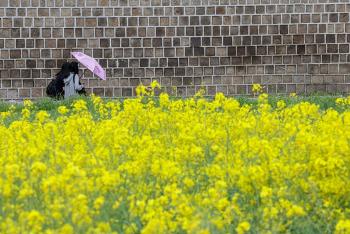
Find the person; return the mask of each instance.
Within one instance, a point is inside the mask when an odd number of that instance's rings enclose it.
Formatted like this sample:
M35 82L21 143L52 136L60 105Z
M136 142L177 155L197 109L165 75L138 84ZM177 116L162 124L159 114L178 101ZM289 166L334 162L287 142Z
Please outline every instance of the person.
M79 74L78 76L79 70L78 63L76 62L72 62L70 65L70 72L69 76L64 79L64 97L65 99L79 94L78 92L83 90L84 88L85 87L81 84L80 83L79 78Z
M64 88L65 84L64 83L64 79L68 77L70 74L71 67L70 63L66 62L62 64L61 69L55 76L55 80L54 78L49 84L46 90L47 95L50 97L54 98L59 99L64 96Z
M72 63L71 61L71 72L75 74L78 78L79 80L78 84L81 85L81 84L80 80L81 76L79 76L79 65L78 63L73 61ZM81 90L76 90L78 94L82 95L86 95L86 91L84 86Z

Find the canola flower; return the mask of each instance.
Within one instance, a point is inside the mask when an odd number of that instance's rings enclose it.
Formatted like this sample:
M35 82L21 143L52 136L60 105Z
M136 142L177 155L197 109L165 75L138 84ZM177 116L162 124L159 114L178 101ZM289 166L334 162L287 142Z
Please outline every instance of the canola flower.
M331 109L322 112L317 105L304 102L289 106L280 100L275 109L270 106L267 93L259 95L257 108L250 105L241 106L237 100L217 94L212 102L204 98L201 93L184 100L173 100L163 92L157 100L151 97L159 86L156 82L150 88L140 87L137 91L140 97L122 102L114 101L105 101L96 96L91 96L94 111L90 111L85 100L76 100L71 107L60 106L57 110L59 117L54 117L44 111L34 111L31 101L25 101L21 117L8 122L14 114L13 107L0 114L0 233L214 233L350 233L350 110L346 98L337 101L344 109L341 113Z
M256 95L263 92L263 87L259 84L253 84L252 87L252 91L254 94L255 95Z

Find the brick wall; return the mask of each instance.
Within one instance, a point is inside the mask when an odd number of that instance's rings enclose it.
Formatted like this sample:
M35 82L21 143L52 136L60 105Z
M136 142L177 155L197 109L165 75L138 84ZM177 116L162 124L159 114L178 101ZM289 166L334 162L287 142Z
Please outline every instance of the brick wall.
M130 96L135 94L135 87L141 82L147 85L154 79L158 80L169 93L180 95L192 95L200 88L205 88L209 96L221 91L228 95L249 94L251 83L263 83L268 93L310 93L314 92L349 93L350 81L350 64L349 45L350 39L349 0L0 0L0 99L36 98L45 95L45 86L63 62L70 58L70 51L82 51L98 59L107 71L107 81L102 81L85 72L84 82L90 91L103 96Z

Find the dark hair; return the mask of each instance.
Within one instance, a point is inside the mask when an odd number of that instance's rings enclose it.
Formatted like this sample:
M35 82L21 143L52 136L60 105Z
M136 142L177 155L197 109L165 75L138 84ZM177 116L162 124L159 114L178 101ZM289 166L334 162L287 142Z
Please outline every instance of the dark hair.
M66 62L62 64L61 69L56 75L56 78L60 80L62 80L70 75L70 64L67 62Z
M79 69L78 64L77 62L71 62L70 65L70 71L74 73L74 74L78 74L79 73Z

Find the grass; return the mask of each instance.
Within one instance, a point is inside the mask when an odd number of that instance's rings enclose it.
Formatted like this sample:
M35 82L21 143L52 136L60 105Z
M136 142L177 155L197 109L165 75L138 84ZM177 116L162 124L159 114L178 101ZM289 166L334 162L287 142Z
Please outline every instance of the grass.
M276 107L277 106L277 102L281 100L285 101L286 105L288 106L296 104L302 102L307 102L315 104L319 106L321 110L326 110L330 108L337 109L338 111L339 107L336 105L335 100L340 96L320 96L314 95L316 96L299 96L295 97L281 96L269 96L269 102L272 107ZM239 97L237 98L241 105L245 104L249 104L256 105L258 101L254 98L243 97Z
M297 103L304 102L308 102L313 103L319 106L321 110L326 110L332 108L336 110L341 111L341 109L336 105L335 100L340 96L323 96L319 95L309 96L299 96L295 97L283 96L273 96L272 94L269 98L269 102L272 107L276 107L278 101L283 100L288 106L293 105ZM82 97L73 98L66 100L56 100L48 98L44 98L34 101L34 110L38 111L45 110L53 116L57 115L57 108L62 105L70 107L73 102L78 99L83 99L87 102L89 109L93 107L92 102L90 97L80 96ZM0 112L6 111L13 105L15 108L15 112L20 113L23 107L23 103L13 103L2 101L0 104ZM257 98L244 96L239 96L235 99L242 105L248 104L253 106L257 105ZM116 99L105 99L108 100L119 100L123 103L124 98L120 98ZM178 97L171 97L174 99L181 99ZM155 96L156 102L159 99ZM211 97L206 97L209 99L214 99Z

